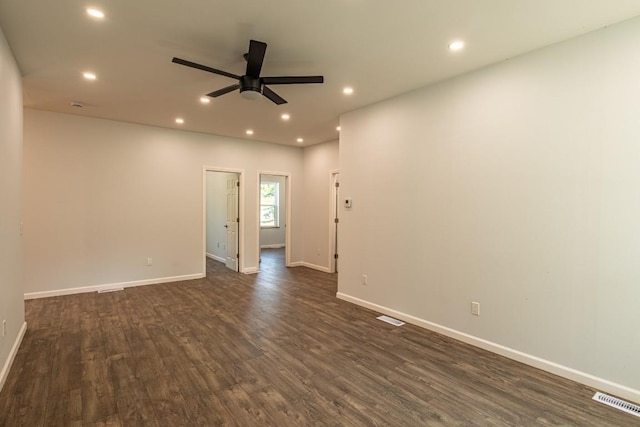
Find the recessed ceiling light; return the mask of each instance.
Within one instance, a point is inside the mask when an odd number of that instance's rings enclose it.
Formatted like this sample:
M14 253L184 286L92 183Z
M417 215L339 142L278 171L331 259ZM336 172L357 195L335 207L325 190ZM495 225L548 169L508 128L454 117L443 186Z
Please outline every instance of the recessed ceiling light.
M100 10L93 8L87 8L86 10L87 14L95 18L101 19L105 17L105 13Z
M209 104L210 102L210 98L208 97L204 97L204 96L200 98L200 102L204 104Z
M286 120L285 121L290 119L290 115L286 113L285 113L281 115L282 120Z
M449 44L449 49L452 51L458 51L464 48L465 43L461 40L457 40L452 42Z
M184 124L184 119L180 118L176 118L175 121L178 124Z
M247 131L246 129L246 134L249 135L253 135L254 133L254 131L250 129L248 129Z
M297 142L300 143L304 142L303 138L297 138Z
M84 78L88 80L96 80L97 77L96 74L95 74L91 72L84 72L83 75Z
M348 95L354 94L353 93L354 91L352 87L347 87L343 88L343 94Z
M341 129L341 126L337 126L336 129L338 131L342 130Z

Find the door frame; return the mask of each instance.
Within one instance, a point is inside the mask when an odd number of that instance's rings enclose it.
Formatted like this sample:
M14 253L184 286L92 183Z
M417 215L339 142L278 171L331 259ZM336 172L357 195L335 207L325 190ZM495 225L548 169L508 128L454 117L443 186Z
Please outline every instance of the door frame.
M277 171L257 170L257 209L256 213L258 232L256 248L256 260L260 260L260 191L261 175L272 175L285 177L285 210L286 214L285 233L285 267L291 267L291 253L290 249L291 243L291 228L290 224L292 223L291 210L291 198L292 176L291 172L281 172Z
M202 250L201 254L202 262L202 271L203 277L206 277L206 234L207 230L206 225L206 216L207 176L207 172L235 173L238 174L238 180L240 183L238 197L238 216L239 220L238 235L238 271L243 273L245 269L244 242L243 244L244 228L244 177L245 173L244 169L238 169L204 165L202 168L202 228L201 232L202 240Z
M337 191L334 184L337 178L339 183L339 169L334 169L329 171L329 185L330 189L329 193L330 201L329 205L330 209L329 216L330 221L329 228L329 260L328 258L329 273L337 273L337 261L333 254L338 253L338 236L339 222L337 225L334 220L337 216L339 220L339 203L337 197L339 193L339 186Z

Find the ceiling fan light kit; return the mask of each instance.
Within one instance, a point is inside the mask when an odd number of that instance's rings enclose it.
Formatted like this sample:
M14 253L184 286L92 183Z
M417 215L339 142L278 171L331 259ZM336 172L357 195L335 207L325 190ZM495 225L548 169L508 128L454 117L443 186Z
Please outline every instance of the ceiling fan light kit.
M266 52L267 44L259 41L251 40L248 53L243 56L247 62L245 75L241 76L189 61L174 57L171 62L198 69L238 80L237 84L231 85L208 94L206 95L215 98L238 89L242 97L246 99L255 100L263 96L267 98L277 105L288 103L266 85L303 84L323 83L323 76L292 76L260 77L260 74Z
M247 75L240 77L240 93L243 98L250 100L255 100L259 99L262 94L261 88L262 86L259 78L255 78Z

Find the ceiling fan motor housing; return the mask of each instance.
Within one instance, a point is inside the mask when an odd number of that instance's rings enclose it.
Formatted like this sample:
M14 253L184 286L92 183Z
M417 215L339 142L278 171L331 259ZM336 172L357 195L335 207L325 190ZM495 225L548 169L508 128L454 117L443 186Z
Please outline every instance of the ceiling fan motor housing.
M242 97L249 99L256 99L260 97L262 93L261 83L259 78L252 77L252 76L245 75L240 77L240 92Z

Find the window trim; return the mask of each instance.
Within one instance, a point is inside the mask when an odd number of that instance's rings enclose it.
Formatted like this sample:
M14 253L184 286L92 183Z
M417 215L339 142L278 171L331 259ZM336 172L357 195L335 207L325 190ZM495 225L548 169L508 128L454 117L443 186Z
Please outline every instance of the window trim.
M273 181L261 181L260 184L260 218L262 217L262 207L274 207L274 225L262 225L262 221L260 220L260 229L279 229L280 227L280 190L280 183ZM262 186L266 184L275 185L275 204L267 204L263 203L262 196Z

